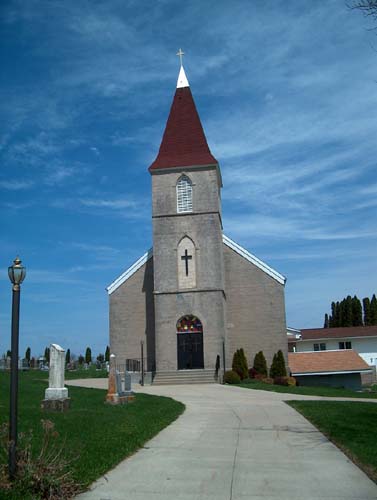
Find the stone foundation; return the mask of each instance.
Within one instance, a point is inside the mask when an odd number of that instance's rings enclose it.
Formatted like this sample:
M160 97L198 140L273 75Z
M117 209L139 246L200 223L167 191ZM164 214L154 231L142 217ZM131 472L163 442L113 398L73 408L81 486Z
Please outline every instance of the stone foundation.
M106 397L106 401L104 401L108 404L117 405L126 404L134 401L135 397L133 393L129 392L130 393L124 393L120 395L115 393L116 394L108 394Z
M42 400L41 405L41 409L44 411L48 411L63 412L67 411L70 407L70 398L64 398L62 399L46 399Z

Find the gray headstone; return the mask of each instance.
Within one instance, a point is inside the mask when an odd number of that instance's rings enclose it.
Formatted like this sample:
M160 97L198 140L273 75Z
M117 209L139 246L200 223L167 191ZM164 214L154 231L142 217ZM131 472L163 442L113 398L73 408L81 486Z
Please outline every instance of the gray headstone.
M131 375L126 370L125 373L125 386L124 388L125 392L131 391Z
M57 344L51 344L50 349L49 381L49 388L45 392L45 399L63 399L68 397L68 389L64 385L65 356L65 350Z
M118 395L121 395L123 392L122 383L121 374L118 372L116 372L116 390Z

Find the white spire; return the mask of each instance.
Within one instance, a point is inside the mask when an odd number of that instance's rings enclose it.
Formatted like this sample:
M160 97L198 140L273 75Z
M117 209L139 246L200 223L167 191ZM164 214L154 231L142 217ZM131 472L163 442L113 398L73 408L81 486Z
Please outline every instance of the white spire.
M189 83L186 76L183 66L181 65L180 71L178 77L177 84L177 88L180 88L189 87Z

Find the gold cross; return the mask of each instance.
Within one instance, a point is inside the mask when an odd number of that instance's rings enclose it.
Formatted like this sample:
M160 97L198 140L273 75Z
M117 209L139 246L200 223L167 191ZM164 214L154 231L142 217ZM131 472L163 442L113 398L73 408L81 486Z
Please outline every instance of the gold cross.
M181 48L180 48L176 55L180 57L180 61L181 67L183 63L182 62L182 57L184 54L184 53Z

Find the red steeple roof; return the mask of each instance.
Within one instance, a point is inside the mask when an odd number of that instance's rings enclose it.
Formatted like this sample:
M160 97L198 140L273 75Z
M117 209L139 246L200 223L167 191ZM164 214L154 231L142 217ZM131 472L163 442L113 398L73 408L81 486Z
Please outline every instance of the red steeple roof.
M178 78L178 87L175 94L158 154L156 159L149 168L149 171L160 169L179 167L211 165L218 165L217 161L212 155L209 149L206 139L187 80L184 80L186 86L181 86Z

